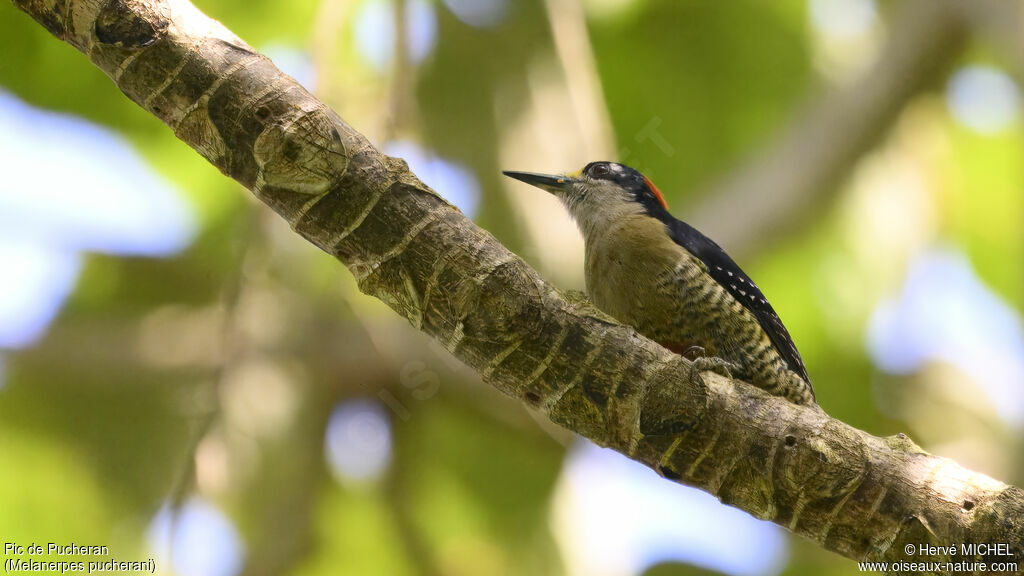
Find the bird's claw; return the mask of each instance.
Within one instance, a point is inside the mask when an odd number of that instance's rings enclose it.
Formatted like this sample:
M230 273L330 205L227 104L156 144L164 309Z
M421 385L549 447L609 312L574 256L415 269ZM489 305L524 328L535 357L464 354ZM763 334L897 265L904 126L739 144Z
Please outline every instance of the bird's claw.
M733 370L738 369L737 365L718 357L714 357L702 356L692 361L692 369L698 373L708 371L710 371L726 378L733 379Z
M705 350L699 346L691 346L684 351L682 355L691 360L690 365L690 382L703 382L700 374L706 371L710 371L726 378L733 379L733 370L739 369L737 365L715 356L704 356Z
M686 348L681 354L683 357L692 362L699 358L705 357L705 350L702 346L694 345Z

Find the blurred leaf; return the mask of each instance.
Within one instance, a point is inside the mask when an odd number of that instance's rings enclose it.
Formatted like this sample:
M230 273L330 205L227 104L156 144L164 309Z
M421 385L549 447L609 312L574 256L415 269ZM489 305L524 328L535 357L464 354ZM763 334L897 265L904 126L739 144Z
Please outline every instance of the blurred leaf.
M948 232L956 242L965 248L978 273L991 287L1020 311L1024 311L1024 277L1019 263L1024 262L1024 166L1020 159L1024 146L1024 132L1019 124L997 136L981 135L956 124L948 126L952 146L951 155L957 161L944 163L940 168L943 173L938 179L946 184L945 211Z
M684 198L689 189L721 173L780 126L809 82L809 59L803 36L802 19L762 3L747 0L714 4L690 1L652 2L650 9L619 20L599 20L592 24L592 39L604 88L619 141L621 161L648 174L671 200Z

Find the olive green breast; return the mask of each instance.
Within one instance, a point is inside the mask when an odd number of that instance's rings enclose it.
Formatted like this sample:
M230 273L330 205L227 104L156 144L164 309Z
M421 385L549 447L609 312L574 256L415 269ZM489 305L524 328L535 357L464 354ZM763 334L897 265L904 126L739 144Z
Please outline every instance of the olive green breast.
M608 227L584 226L586 247L585 274L587 292L592 301L605 312L673 351L681 354L691 346L702 346L705 355L721 358L729 363L734 375L776 395L783 396L801 405L815 402L810 384L789 367L764 330L755 315L712 277L704 263L673 240L666 231L663 223L644 214L629 214L616 219Z
M667 236L662 223L645 215L631 215L601 232L586 239L585 276L587 293L597 306L612 316L645 332L658 319L670 318L679 312L677 306L667 294L657 294L657 285L664 273L691 258L695 267L700 263Z
M766 369L776 369L782 361L772 348L768 337L753 314L733 297L708 274L705 264L671 239L660 221L643 214L626 217L586 240L585 278L588 295L599 308L623 322L631 325L645 335L673 349L694 345L703 347L706 353L740 364L749 365L751 358L760 358L759 366L748 366L748 376Z

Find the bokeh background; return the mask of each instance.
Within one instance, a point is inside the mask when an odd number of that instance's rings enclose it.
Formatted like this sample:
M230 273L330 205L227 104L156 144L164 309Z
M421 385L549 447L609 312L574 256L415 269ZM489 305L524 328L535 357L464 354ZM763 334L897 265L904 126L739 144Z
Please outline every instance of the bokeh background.
M378 302L360 294L347 270L291 233L288 227L127 99L84 57L5 2L0 4L0 534L4 541L107 545L118 560L156 558L159 573L198 576L284 574L621 576L854 574L857 565L570 435L496 392ZM388 153L405 158L420 177L564 289L582 289L582 244L563 210L542 192L501 178L500 169L564 172L596 159L617 159L645 171L664 192L674 212L721 242L767 292L803 353L822 406L841 420L881 436L905 431L928 450L1011 483L1024 484L1024 125L1021 121L1024 17L1016 2L813 0L703 2L685 0L203 0L196 4L274 60Z

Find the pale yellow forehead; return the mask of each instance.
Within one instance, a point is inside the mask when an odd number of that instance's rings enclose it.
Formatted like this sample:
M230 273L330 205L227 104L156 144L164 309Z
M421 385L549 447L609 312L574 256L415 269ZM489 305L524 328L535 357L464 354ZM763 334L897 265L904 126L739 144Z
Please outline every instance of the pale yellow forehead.
M568 173L567 176L571 178L578 178L582 173L582 169L576 171Z

